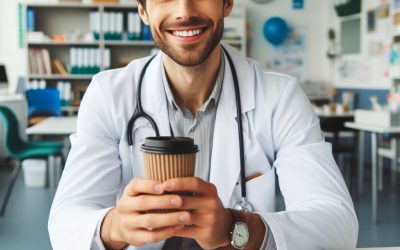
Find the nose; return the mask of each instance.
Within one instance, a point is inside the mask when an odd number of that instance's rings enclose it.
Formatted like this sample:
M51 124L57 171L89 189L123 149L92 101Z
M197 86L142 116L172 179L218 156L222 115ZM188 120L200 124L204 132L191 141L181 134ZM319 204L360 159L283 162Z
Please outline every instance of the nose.
M186 21L198 16L197 12L195 10L195 1L191 0L177 0L177 4L178 3L175 10L175 19L178 21Z

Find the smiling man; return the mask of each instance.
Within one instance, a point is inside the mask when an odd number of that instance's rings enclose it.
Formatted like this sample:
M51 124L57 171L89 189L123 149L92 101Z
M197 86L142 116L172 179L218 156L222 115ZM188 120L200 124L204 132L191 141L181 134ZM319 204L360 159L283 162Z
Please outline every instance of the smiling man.
M358 224L352 202L342 177L333 159L330 145L324 142L318 120L307 98L293 78L264 70L258 63L241 55L233 48L221 42L224 26L224 18L230 15L234 0L139 0L138 11L145 24L150 25L156 46L162 50L155 57L133 60L127 67L103 72L95 76L86 93L79 112L76 134L71 136L72 147L51 211L49 222L50 238L54 249L306 249L352 249L357 242ZM171 179L163 183L144 179L141 147L146 137L155 135L152 126L146 119L138 119L132 126L128 126L131 116L137 112L140 106L159 126L160 134L192 137L200 149L196 161L195 177ZM285 199L286 211L275 212L275 171L279 179L279 186ZM245 198L252 206L252 210L234 210L235 204ZM158 214L146 212L159 209L172 209L176 212ZM133 143L131 148L127 137L131 132ZM178 195L183 192L192 192L193 196ZM245 172L240 168L244 162ZM241 188L246 187L247 194Z

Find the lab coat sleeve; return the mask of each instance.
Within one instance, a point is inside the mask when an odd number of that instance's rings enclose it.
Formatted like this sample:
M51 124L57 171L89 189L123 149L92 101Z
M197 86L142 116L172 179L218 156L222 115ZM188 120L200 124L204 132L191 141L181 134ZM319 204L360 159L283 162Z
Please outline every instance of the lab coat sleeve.
M289 80L283 90L278 103L272 115L272 132L276 155L274 166L277 172L280 189L284 197L286 210L281 212L261 214L271 228L278 250L293 249L353 249L356 245L358 234L358 223L351 198L340 172L332 156L331 145L325 142L320 129L319 120L315 114L309 101L297 83L293 80Z
M117 194L121 184L121 164L118 152L119 139L113 122L115 122L107 105L110 101L95 76L86 92L79 111L77 123L77 133L71 136L71 148L62 177L51 208L48 226L52 247L57 250L64 249L97 249L95 240L96 228L99 222L116 202Z

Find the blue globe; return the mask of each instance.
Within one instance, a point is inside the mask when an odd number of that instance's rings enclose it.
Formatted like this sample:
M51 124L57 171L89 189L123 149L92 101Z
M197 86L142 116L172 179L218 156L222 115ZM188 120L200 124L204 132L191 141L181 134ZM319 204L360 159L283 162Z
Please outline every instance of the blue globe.
M288 36L289 32L289 28L287 22L283 19L279 17L272 17L265 22L263 29L264 36L266 40L272 44L272 45L277 46L281 44L285 41Z

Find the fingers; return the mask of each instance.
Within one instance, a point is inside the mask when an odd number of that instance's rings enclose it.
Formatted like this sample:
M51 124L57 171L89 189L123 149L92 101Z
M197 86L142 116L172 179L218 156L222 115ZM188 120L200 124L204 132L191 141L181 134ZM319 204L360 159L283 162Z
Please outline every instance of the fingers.
M182 230L178 231L174 236L188 238L195 238L195 236L197 236L201 235L202 231L203 230L199 227L195 226L185 226Z
M129 182L124 191L126 195L132 196L136 196L143 193L148 194L161 194L164 192L163 187L159 181L150 180L138 178L134 178Z
M151 243L155 243L160 241L165 240L174 236L178 233L183 229L184 229L184 225L176 225L178 226L174 226L163 228L150 230L144 229L137 230L132 233L128 238L128 243L132 242L136 242L135 246ZM140 243L137 242L137 239L140 239Z
M184 196L184 195L180 197L182 200L182 205L178 208L181 210L191 210L197 212L203 213L207 213L211 211L221 209L222 205L219 200L220 199L215 199L214 197L208 196Z
M159 229L167 227L190 224L190 219L191 217L188 211L179 211L178 212L164 213L155 214L155 213L144 214L134 217L130 218L123 222L125 227L131 229Z
M164 209L169 209L180 208L182 205L182 199L179 195L175 195L171 194L172 195L141 195L127 198L120 210L127 213L134 211L138 212L142 212L151 210Z
M195 177L186 177L184 178L178 178L172 179L165 181L162 185L164 190L170 192L177 192L181 191L193 192L198 194L211 195L217 195L217 189L212 183L206 182L199 178Z

